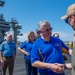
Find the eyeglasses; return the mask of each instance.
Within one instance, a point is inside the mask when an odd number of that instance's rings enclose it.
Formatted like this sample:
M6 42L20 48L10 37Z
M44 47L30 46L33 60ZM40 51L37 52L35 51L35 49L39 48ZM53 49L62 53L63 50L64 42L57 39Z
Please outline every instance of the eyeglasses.
M71 16L70 16L66 18L65 21L67 24L70 22L67 20L71 18Z
M44 30L44 31L48 32L46 31L51 31L52 30L52 26L51 28Z
M68 25L69 21L68 23L68 17L66 20L65 18L65 21Z
M73 15L69 16L66 20L65 18L65 21L68 25L69 22L69 19L71 19L71 16ZM74 14L73 16L75 16Z

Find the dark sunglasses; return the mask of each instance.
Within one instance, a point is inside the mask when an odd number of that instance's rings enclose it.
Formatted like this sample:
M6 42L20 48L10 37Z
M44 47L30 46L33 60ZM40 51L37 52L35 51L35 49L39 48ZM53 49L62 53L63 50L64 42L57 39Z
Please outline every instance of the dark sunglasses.
M65 19L65 21L68 25L69 22L68 21L69 17L70 19L72 15ZM75 16L74 14L73 16Z
M69 21L68 23L68 17L66 20L65 18L65 21L68 25Z
M51 28L44 30L47 31L52 30L52 26Z
M66 18L65 21L68 25L68 22L69 24L68 19L72 17L70 16Z

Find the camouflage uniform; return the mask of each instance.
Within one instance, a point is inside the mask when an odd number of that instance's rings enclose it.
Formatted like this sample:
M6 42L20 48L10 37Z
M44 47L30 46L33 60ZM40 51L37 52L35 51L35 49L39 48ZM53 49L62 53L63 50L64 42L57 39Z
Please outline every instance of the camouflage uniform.
M73 67L72 71L72 75L75 75L75 31L74 33L74 39L73 46L72 57L72 67Z
M75 22L74 24L75 20L75 3L71 5L68 7L68 8L65 16L61 17L61 19L64 19L66 23L68 23L73 29L75 31ZM74 38L73 45L72 58L72 67L73 67L72 71L72 75L75 75L75 32L74 33ZM74 19L71 19L71 17L72 15L73 17L72 18ZM70 18L70 20L67 19Z

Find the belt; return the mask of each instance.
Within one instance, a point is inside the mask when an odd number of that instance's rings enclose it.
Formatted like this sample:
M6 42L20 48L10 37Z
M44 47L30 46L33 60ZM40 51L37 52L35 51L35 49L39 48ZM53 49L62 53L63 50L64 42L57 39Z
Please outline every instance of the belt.
M13 56L4 56L2 57L9 58L13 58Z

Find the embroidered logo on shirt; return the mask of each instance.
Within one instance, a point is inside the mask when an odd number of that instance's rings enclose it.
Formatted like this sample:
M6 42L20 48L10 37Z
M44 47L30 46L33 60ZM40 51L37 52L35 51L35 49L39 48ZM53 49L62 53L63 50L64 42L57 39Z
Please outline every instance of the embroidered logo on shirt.
M59 46L59 44L57 43L53 44L56 46Z

